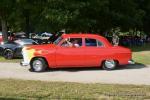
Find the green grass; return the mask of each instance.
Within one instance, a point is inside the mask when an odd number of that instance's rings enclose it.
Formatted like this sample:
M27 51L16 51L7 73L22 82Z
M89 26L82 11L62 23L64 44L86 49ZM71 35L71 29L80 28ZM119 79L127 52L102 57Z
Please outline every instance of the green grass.
M142 46L136 46L131 48L133 52L133 60L138 63L145 64L150 64L150 59L149 61L150 57L150 43L147 44Z
M149 61L150 57L150 51L147 52L145 51L141 52L133 52L133 58L136 63L138 63L150 65L150 59Z
M8 60L1 56L0 57L0 62L9 62L14 63L12 62L16 63L15 62L17 63L21 61L21 59L12 59Z
M33 81L14 80L10 79L0 79L0 99L8 99L12 100L21 99L48 99L46 100L54 99L58 100L66 99L71 100L69 99L84 100L109 100L107 99L116 100L125 100L123 99L130 100L137 100L137 99L141 100L150 98L150 86L144 86L126 85L119 85L97 84L84 84L76 83L58 82L51 82Z

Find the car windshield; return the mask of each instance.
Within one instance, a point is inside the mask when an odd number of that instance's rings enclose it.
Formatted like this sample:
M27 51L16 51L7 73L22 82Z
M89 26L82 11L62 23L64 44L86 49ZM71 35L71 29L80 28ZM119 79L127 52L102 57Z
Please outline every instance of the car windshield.
M56 39L53 43L56 45L58 45L58 43L63 39L60 35L60 37Z
M21 45L27 45L34 44L38 44L38 43L31 39L18 39L20 40L15 40L14 42Z

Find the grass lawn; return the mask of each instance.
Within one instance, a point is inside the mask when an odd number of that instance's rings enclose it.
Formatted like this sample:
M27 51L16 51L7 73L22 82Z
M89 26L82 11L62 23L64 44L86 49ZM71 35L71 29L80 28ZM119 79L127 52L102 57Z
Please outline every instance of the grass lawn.
M123 99L130 100L137 100L137 99L141 100L150 98L150 86L144 86L126 85L119 85L97 84L85 84L75 83L57 82L50 82L32 81L15 80L9 79L0 79L0 99L10 100L23 99L33 99L31 100L38 99L46 99L48 100L53 99L58 100L67 99L71 100L70 99L82 100L80 99L87 100L109 100L107 99L116 100L125 100Z
M16 59L6 60L4 57L0 56L0 62L16 62L16 63L21 61L21 59Z
M149 44L145 44L147 45L133 47L131 48L133 52L133 60L138 63L145 64L149 64L150 66L150 42Z

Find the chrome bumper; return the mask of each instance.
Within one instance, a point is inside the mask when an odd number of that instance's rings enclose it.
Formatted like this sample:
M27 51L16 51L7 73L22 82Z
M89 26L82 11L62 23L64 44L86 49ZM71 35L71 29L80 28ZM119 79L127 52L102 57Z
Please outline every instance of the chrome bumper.
M23 61L21 61L20 64L22 66L28 66L30 64Z
M25 46L22 50L23 59L20 63L21 66L28 66L30 62L28 56Z
M136 63L132 60L130 60L129 59L128 64L134 64Z

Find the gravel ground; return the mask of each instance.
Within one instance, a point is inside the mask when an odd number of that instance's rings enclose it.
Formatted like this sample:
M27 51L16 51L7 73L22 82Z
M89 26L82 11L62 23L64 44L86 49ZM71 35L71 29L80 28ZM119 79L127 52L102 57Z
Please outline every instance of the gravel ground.
M145 85L150 85L150 65L144 65L140 64L124 66L120 66L122 67L112 71L106 71L99 68L81 68L63 69L52 69L45 72L39 73L37 73L29 71L29 66L25 67L20 66L19 63L0 63L0 78L20 79L27 80L32 80L51 81L71 82L86 83L98 83L117 84L126 84Z

